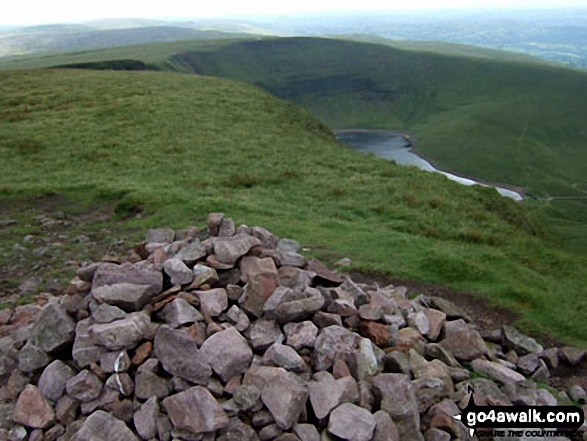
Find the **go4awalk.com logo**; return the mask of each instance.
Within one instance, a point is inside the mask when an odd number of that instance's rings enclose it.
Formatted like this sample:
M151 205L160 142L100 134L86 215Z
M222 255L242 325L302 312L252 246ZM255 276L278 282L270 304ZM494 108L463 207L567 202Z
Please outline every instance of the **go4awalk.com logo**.
M475 435L480 438L501 436L502 437L548 437L565 436L571 438L582 438L583 434L579 429L584 424L584 414L581 408L573 406L476 406L473 395L470 394L468 404L463 410L461 414L454 417L462 422L469 430L471 436Z

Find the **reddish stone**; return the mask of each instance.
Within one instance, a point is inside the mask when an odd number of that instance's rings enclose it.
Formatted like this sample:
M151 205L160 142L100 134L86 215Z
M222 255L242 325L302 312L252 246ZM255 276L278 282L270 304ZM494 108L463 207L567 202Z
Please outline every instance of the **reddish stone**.
M29 427L41 429L47 427L53 423L55 418L54 410L42 395L36 386L28 385L20 395L13 411L13 421L19 424L22 424Z
M133 365L141 365L150 355L152 351L153 347L152 342L148 341L139 346L135 351L135 353L131 361Z
M390 340L391 336L388 327L382 324L376 322L368 321L362 321L359 326L359 333L360 335L369 339L378 346L383 346L387 345Z

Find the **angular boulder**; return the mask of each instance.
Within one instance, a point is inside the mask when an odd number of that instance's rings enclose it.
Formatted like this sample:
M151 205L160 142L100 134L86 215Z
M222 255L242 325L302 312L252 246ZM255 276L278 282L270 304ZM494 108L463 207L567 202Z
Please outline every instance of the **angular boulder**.
M198 348L185 329L175 330L165 325L161 325L155 337L154 346L154 353L158 360L162 363L163 367L167 372L198 384L206 384L209 378L213 374L211 368L205 356Z
M124 422L109 414L99 409L93 413L86 419L79 430L69 441L140 441L127 426Z
M152 285L124 283L117 283L112 285L104 285L93 288L91 292L93 297L99 302L118 307L125 311L129 312L140 311L145 305L149 303L154 295Z
M234 265L238 259L240 257L244 255L253 247L261 244L260 240L254 237L244 234L236 234L238 235L227 237L215 237L213 241L215 256L222 263Z
M454 355L457 360L462 361L470 361L480 357L487 353L487 348L479 333L475 330L463 320L450 321L445 323L445 338L438 344Z
M360 407L350 403L345 403L335 409L330 416L328 427L328 431L334 435L346 440L353 441L371 441L376 425L375 417L368 411Z
M12 418L15 423L38 429L42 429L47 427L53 423L55 418L54 410L40 392L37 387L28 384L21 393L14 407Z
M148 314L141 312L135 312L120 320L105 324L100 323L91 325L89 329L89 333L91 337L96 343L113 351L123 349L129 349L135 346L151 332L151 322Z
M202 356L212 368L217 375L225 382L237 375L243 374L250 367L253 357L253 353L246 340L236 329L232 327L223 331L217 333L208 338L201 347L200 350Z
M185 430L196 433L212 432L227 426L229 422L227 415L217 401L207 389L199 386L195 386L183 392L170 396L162 401L162 405L166 411L173 425L176 429Z

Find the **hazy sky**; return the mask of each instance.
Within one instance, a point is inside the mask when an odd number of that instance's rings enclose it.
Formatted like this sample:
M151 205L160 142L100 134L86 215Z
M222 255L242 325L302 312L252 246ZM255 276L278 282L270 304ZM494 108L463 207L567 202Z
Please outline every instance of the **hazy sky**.
M281 0L173 0L164 2L143 0L51 0L0 0L0 26L20 24L34 24L85 21L96 19L132 17L139 18L188 18L269 14L363 10L474 8L511 8L513 4L517 8L534 7L538 8L576 6L587 7L587 0L361 0L295 0L288 2Z

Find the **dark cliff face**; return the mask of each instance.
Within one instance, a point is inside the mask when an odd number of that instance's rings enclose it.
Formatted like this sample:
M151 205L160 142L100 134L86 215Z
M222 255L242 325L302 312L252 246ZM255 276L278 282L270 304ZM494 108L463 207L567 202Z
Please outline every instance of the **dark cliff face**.
M155 66L147 64L138 60L107 60L107 61L80 63L69 64L56 66L53 68L76 69L103 70L133 71L154 70L158 70Z

